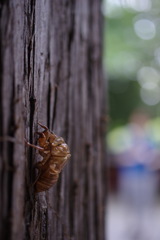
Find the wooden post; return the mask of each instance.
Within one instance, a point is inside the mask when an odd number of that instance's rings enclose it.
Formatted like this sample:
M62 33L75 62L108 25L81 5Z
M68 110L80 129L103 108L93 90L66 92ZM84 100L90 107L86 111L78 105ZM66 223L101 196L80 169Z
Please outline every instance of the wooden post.
M103 98L102 61L102 19L99 0L83 0L79 1L71 0L7 0L0 3L0 99L0 172L1 176L0 189L0 204L1 208L0 221L2 239L20 240L25 239L37 240L41 239L60 240L104 240L104 200L105 194L103 176L104 163L102 117L104 105ZM32 186L36 176L34 164L41 159L36 150L25 146L24 137L33 144L37 144L37 139L35 133L39 128L37 121L46 125L58 135L63 137L68 144L72 155L70 160L61 174L58 182L47 191L35 195Z

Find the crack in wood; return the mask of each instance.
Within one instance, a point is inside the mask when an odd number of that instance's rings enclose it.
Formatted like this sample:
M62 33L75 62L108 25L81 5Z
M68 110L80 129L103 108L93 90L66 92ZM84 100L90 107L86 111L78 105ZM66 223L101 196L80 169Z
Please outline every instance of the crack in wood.
M51 100L51 83L49 82L48 90L47 99L47 126L50 126L50 114Z

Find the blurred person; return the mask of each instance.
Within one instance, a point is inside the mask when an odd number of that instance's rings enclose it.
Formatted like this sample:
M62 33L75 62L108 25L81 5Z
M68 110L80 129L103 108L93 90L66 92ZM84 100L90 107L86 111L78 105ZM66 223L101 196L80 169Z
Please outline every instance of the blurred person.
M155 205L157 195L158 185L158 179L157 172L155 168L155 162L159 161L159 157L160 155L147 129L147 124L149 120L149 116L145 112L140 110L136 110L131 114L129 124L125 127L124 132L125 132L124 136L119 136L118 142L123 141L127 141L119 152L116 153L116 161L118 169L118 193L119 199L125 208L125 210L128 210L130 215L127 220L128 224L128 235L127 240L131 239L140 240L152 240L152 237L149 238L147 228L151 228L153 226L148 226L148 220L152 216L149 216L152 210Z

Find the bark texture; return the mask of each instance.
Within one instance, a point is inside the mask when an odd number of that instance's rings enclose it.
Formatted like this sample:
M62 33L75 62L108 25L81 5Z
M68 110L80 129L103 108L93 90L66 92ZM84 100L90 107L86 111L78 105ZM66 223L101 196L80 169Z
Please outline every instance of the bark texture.
M1 239L10 240L34 239L71 240L104 240L104 201L103 170L104 163L102 129L103 89L101 62L102 23L99 0L83 0L79 1L71 0L7 0L0 3L0 115L0 205L1 209L0 216ZM35 195L33 189L33 183L36 177L34 164L41 159L37 151L24 145L24 137L33 144L37 144L37 139L34 133L39 129L37 122L46 125L58 135L63 137L70 147L71 159L61 174L58 182L50 190Z

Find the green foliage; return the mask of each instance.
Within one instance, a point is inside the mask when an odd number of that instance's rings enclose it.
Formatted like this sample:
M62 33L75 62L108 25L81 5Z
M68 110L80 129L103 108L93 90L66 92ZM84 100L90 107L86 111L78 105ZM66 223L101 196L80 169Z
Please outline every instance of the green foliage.
M104 43L104 71L107 72L107 77L109 81L109 113L111 121L110 127L112 128L118 125L121 125L127 122L129 116L134 109L138 107L142 107L147 109L153 116L156 115L159 110L159 103L154 106L149 106L142 101L140 94L141 87L137 79L137 73L142 67L147 66L151 67L155 69L159 69L159 65L155 59L155 50L159 48L159 41L158 37L160 34L159 27L158 30L156 25L156 36L147 40L139 37L136 33L134 26L135 22L140 19L149 19L155 22L158 18L158 8L156 13L156 7L160 5L155 0L153 5L149 12L139 12L127 9L128 8L115 8L114 15L105 16L105 20Z
M130 115L133 110L139 106L140 99L138 89L139 91L139 87L137 82L135 81L121 81L113 80L109 82L109 96L110 114L111 118L110 125L111 128L115 127L118 125L122 125L127 123L129 115ZM126 100L127 98L127 102Z

